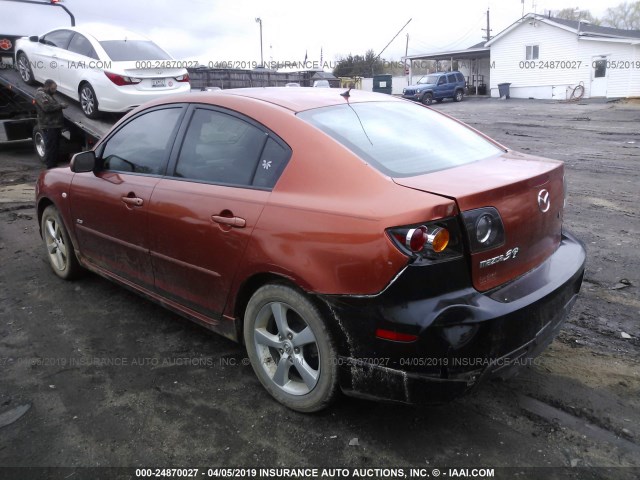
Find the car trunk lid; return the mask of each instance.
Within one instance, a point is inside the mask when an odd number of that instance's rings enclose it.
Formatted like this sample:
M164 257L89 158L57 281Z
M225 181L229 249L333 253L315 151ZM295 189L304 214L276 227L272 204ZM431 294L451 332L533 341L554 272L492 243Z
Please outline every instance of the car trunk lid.
M487 207L496 207L501 217L505 231L505 242L500 246L471 254L471 273L474 287L480 291L489 290L520 276L538 265L554 252L560 243L564 199L563 166L561 162L543 159L513 152L508 152L500 156L436 172L405 178L393 178L398 185L444 196L455 200L461 212ZM514 257L512 252L517 248L517 252ZM475 231L467 234L475 236Z
M138 90L160 91L165 90L174 90L179 88L181 84L177 78L187 74L187 70L183 68L172 68L168 67L150 68L138 68L142 65L153 65L156 61L143 61L139 62L125 61L119 62L112 62L112 68L109 70L118 74L143 80L139 83L135 84ZM160 65L164 61L158 61ZM165 61L168 63L174 61Z

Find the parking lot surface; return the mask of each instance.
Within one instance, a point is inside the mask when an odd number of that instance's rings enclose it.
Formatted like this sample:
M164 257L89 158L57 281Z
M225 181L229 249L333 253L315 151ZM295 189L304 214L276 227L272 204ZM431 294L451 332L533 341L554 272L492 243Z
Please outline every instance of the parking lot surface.
M274 401L259 384L241 346L209 332L93 274L77 282L62 282L50 270L38 232L33 202L33 185L41 166L28 143L0 144L0 442L0 466L96 466L381 467L517 468L538 467L566 467L580 478L637 478L640 467L640 223L639 219L640 101L564 103L520 100L466 100L460 103L446 102L433 107L460 119L513 149L565 161L569 193L564 225L585 242L588 250L587 270L581 294L560 336L539 359L510 381L486 383L474 394L441 407L405 407L344 398L329 410L313 415L295 414ZM557 471L550 468L539 474L552 479Z

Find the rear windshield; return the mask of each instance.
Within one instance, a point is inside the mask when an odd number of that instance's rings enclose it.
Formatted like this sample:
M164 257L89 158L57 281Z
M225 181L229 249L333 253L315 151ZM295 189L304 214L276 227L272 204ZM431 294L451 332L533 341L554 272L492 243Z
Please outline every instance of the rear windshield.
M159 47L151 41L139 40L112 40L99 42L104 49L111 60L116 61L160 60L169 60L172 58Z
M503 152L500 148L466 127L436 112L412 102L375 102L338 105L300 112L298 116L326 133L345 146L376 169L391 177L409 177L454 167L498 155Z

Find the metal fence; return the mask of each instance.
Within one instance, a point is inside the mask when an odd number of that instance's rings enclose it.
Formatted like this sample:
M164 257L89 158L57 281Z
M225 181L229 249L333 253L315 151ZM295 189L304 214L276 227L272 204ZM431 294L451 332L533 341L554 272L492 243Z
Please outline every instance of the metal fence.
M195 69L189 69L191 87L194 89L201 89L207 87L219 87L223 89L235 88L264 87L284 86L288 83L297 83L301 86L312 86L311 78L315 72L279 72L260 70L211 69L207 68L197 68Z

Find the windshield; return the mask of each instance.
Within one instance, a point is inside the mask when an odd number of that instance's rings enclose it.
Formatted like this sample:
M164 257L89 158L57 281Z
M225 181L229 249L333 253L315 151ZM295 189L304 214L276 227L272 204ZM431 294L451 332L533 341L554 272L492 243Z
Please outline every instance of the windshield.
M454 167L498 155L503 151L494 144L465 126L434 111L411 102L371 102L339 105L300 112L298 116L320 129L348 148L376 169L391 177L408 177Z
M99 42L104 49L109 57L114 61L127 61L150 60L169 60L172 58L153 42L144 40L112 40Z
M418 82L418 84L437 84L438 79L438 75L429 75L427 76L423 76Z

